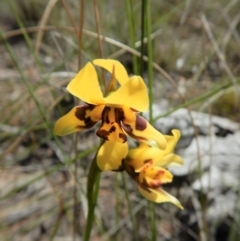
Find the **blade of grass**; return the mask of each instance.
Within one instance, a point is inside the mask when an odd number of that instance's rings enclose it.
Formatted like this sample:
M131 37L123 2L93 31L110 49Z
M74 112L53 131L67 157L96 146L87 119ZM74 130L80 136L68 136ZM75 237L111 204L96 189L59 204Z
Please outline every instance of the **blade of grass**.
M142 76L143 76L144 72L144 54L145 50L144 41L145 33L146 23L145 25L146 21L146 0L142 0L141 3L142 1L141 10L141 48L140 52L141 56L140 54L139 69L139 75Z
M47 175L54 173L56 171L60 170L63 166L67 165L68 166L72 164L75 160L75 159L70 158L72 159L67 159L65 163L62 163L58 164L51 168L47 170L43 173L39 175L27 182L23 184L18 187L14 188L8 192L4 195L0 197L0 201L4 200L10 197L16 193L17 193L24 189L33 183L39 180ZM79 159L84 157L88 155L98 149L95 147L92 148L78 154L78 157Z
M155 121L154 122L163 117L165 117L169 115L177 110L181 108L188 107L189 107L197 103L201 102L218 93L218 92L228 88L232 86L234 84L231 82L226 84L225 84L215 88L214 89L207 92L191 100L177 106L178 107L173 108L170 110L162 114L155 117L153 121ZM237 80L236 78L236 83L239 84L240 84L240 78L238 78Z
M136 219L135 219L132 211L133 211L129 195L129 193L126 181L125 173L121 173L122 179L123 184L124 188L125 195L127 202L128 209L131 221L132 227L133 232L134 240L139 240L139 238L138 231L139 231L137 227Z
M146 0L146 27L148 42L147 41L148 59L147 65L148 67L148 82L149 102L149 120L150 124L153 124L153 103L154 99L153 98L153 69L152 65L153 59L153 53L151 37L151 4L150 0ZM150 240L155 241L157 240L156 219L155 210L155 203L149 202L148 202L148 207L150 222L151 232L151 236Z
M127 12L129 27L131 43L131 47L134 48L135 48L136 37L135 36L135 29L134 16L132 0L126 0L125 2L126 4ZM133 70L135 75L137 75L139 71L138 70L137 59L136 55L133 55Z

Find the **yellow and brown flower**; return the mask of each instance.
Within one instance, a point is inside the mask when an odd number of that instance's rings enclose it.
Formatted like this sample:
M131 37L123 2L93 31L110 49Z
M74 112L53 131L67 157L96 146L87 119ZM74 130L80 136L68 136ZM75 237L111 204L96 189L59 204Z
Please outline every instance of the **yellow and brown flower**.
M102 121L101 125L96 134L100 137L108 141L114 141L122 143L125 143L128 135L138 140L147 142L151 140L155 141L162 150L166 147L166 141L162 134L154 128L143 118L136 113L138 112L147 111L149 102L147 87L140 76L135 76L129 77L125 69L120 62L115 60L95 59L93 64L89 62L85 66L67 86L67 90L73 95L84 101L86 104L74 107L71 111L59 119L56 123L54 130L54 134L61 136L88 129L95 125L98 121ZM96 71L94 65L102 67L112 74L112 81L111 83L115 89L117 80L121 86L115 91L110 93L105 97L104 97L100 87Z
M175 146L180 137L180 132L177 130L172 130L173 135L171 136L166 135L167 145L166 149L162 150L156 147L151 146L145 143L141 143L139 147L134 149L129 150L128 154L124 162L125 169L130 176L137 182L139 192L147 199L158 203L165 202L170 202L182 209L183 208L179 201L174 197L162 189L162 185L171 182L173 177L172 175L166 168L173 165L181 165L183 162L181 157L173 153Z

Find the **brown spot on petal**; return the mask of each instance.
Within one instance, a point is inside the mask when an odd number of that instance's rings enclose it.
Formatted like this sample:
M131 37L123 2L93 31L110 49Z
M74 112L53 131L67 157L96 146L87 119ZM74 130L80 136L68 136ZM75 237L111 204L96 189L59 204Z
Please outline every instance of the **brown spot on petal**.
M127 140L127 136L123 133L119 133L119 138L123 139L123 143L125 143Z
M109 113L110 109L111 108L106 106L102 114L102 118L104 118L104 120L108 125L110 122L109 117L107 113Z
M99 129L96 134L100 137L106 140L108 140L108 135L111 133L116 131L116 127L114 126L112 126L109 130L109 131L103 129Z
M122 121L125 119L124 115L124 111L120 108L115 108L114 110L115 114L116 122L120 123Z
M151 193L151 191L148 186L145 180L141 183L139 181L138 183L140 187L141 185L141 188L150 193Z
M159 180L152 180L152 181L148 183L148 187L153 188L157 188L161 186L161 181Z
M127 124L122 123L123 130L124 129L127 133L131 133L133 130L131 126Z
M95 106L91 105L92 106L86 105L82 105L84 106L80 106L76 108L75 116L79 119L79 120L84 122L84 125L82 126L76 126L76 128L83 129L88 129L92 127L97 123L93 121L92 121L90 117L88 116L87 116L89 111L90 113L92 109L93 110Z
M152 159L146 159L148 160L144 160L144 164L151 162L152 164Z
M89 116L87 116L87 112L89 111L90 112L94 107L88 105L85 105L77 107L75 114L76 117L80 120L85 122L85 124L89 122L91 120Z
M126 133L134 139L141 141L146 141L147 139L143 137L135 135L134 133L133 135L133 130L131 126L127 124L122 123L122 127Z
M98 136L101 138L102 138L106 140L108 140L108 138L109 132L103 129L99 129L96 134Z
M130 107L130 109L134 112L139 112L139 111Z
M155 175L154 177L155 178L153 179L158 178L166 173L164 172L166 171L161 170L158 170Z
M136 173L134 169L131 165L128 164L129 160L131 163L131 160L127 159L128 160L124 160L125 170L133 180L135 180L138 184L138 181L139 173Z
M143 131L147 128L147 121L143 118L142 117L137 115L136 117L136 121L135 126L136 130Z
M114 126L112 126L108 132L109 133L115 132L116 131L116 127Z

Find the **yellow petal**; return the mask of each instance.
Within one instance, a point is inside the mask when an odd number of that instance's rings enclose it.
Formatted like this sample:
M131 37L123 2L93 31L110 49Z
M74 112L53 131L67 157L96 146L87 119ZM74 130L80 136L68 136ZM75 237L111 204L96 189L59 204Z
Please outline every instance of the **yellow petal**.
M179 130L175 129L173 129L172 132L173 135L164 135L165 139L166 137L167 142L167 146L165 150L164 151L164 155L166 155L172 152L173 152L174 149L177 143L180 138L181 134Z
M129 124L130 125L135 123L136 121L136 114L131 108L124 106L120 107L122 108L118 108L121 109L123 112L123 117L121 118L121 122L122 120L125 124Z
M140 76L134 76L131 78L123 85L116 91L111 94L107 97L105 98L106 104L111 106L112 105L117 107L120 106L126 106L131 108L140 112L145 111L148 109L149 101L147 88L144 82Z
M100 121L98 120L102 119L102 114L105 107L105 105L99 105L97 106L92 110L90 114L90 118L94 121Z
M113 65L115 69L115 76L118 81L119 81L120 85L124 85L128 80L129 78L127 73L123 65L118 61L110 59L96 59L93 61L94 65L95 65L99 66L105 69L109 72L112 73L113 69Z
M139 192L147 199L154 202L159 203L166 202L170 202L172 203L181 209L184 209L179 201L173 196L169 194L162 189L149 189L147 190L143 189L139 184L138 188Z
M70 134L82 130L91 128L96 122L91 120L90 115L91 112L94 107L86 105L75 107L72 110L58 120L55 125L54 129L54 133L57 135L62 136Z
M160 158L161 158L163 153L157 148L152 147L144 143L142 143L139 147L134 149L130 149L127 157L126 160L127 165L128 165L132 166L135 171L136 172L140 172L143 167L146 163L150 162L152 163Z
M102 92L98 81L97 74L93 66L90 62L85 65L85 67L81 69L74 79L68 84L67 89L71 94L86 102L87 103L95 105L104 104L104 100Z
M123 160L126 156L128 151L128 147L127 143L123 143L106 141L100 148L97 155L97 163L99 168L104 171L111 170L121 170L122 168L122 162Z
M174 166L181 166L183 163L183 161L181 157L173 153L170 153L170 154L163 156L163 157L158 159L158 161L154 162L154 165L157 166L165 167Z
M136 121L134 125L124 125L124 123L122 124L123 128L127 134L133 138L143 142L150 143L152 142L150 141L155 141L160 149L165 149L167 145L167 142L163 134L150 125L149 122L142 117L137 115Z
M173 175L170 172L163 168L150 165L146 164L147 167L142 169L139 175L139 182L141 183L144 181L149 188L157 188L161 185L163 184L172 182Z

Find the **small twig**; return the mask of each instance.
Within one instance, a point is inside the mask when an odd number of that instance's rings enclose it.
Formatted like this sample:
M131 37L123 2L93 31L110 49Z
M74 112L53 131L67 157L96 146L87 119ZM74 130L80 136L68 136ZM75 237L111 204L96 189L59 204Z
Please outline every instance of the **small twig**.
M98 9L97 2L96 0L93 0L94 10L95 15L95 19L96 27L98 35L97 39L98 41L98 54L99 58L103 58L102 43L102 41L100 37L101 33L100 28L100 20L99 13ZM104 72L103 68L102 70L101 68L102 75L102 79L104 87L105 91L107 87L107 86L105 77Z
M204 229L204 224L203 220L204 220L201 204L200 203L196 197L192 189L191 188L187 188L188 191L191 197L192 203L194 207L198 223L200 232L200 235L201 241L207 241L207 239Z
M204 14L202 13L200 13L200 17L207 34L210 41L214 48L217 55L219 59L222 63L225 70L231 80L235 85L235 87L237 87L237 83L235 78L226 62L225 57L221 51L219 47L219 46L215 40L212 32L209 25L207 20Z
M109 238L113 235L120 229L125 225L131 220L130 214L128 214L128 215L124 217L124 218L119 221L117 225L113 227L104 234L104 236L102 236L102 240L109 240ZM132 213L134 216L145 206L146 202L146 200L142 199L142 201L132 209Z
M36 42L35 51L38 52L40 47L41 41L43 37L43 27L47 25L46 24L51 13L54 7L58 0L50 0L47 5L43 14L43 18L42 16L39 26L40 27L38 32Z

